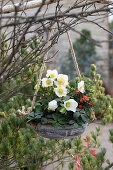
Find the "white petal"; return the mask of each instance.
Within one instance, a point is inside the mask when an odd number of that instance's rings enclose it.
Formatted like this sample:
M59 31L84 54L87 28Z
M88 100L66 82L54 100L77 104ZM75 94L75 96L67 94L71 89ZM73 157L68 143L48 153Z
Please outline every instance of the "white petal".
M85 91L84 86L84 81L80 81L82 82L78 83L78 90L82 93L86 92Z
M54 88L55 94L59 97L61 97L66 96L67 92L67 89L66 88L62 86L58 86L57 88ZM59 91L60 87L63 91L63 93L59 93Z
M48 78L51 72L51 70L47 70L46 78L47 76Z
M44 78L40 81L42 81L42 87L48 87L53 85L53 81L47 78ZM46 81L49 80L52 82L49 84L47 84Z
M57 102L56 100L52 100L52 101L48 103L48 110L56 111L54 110L58 107Z
M50 79L54 80L55 79L57 78L58 74L57 70L47 70L47 72L46 77L50 77ZM52 74L54 74L54 77L52 79L50 76Z
M78 105L78 104L74 99L70 99L64 102L64 106L66 109L66 110L75 112ZM66 103L68 103L69 101L70 105L69 108L68 106L67 108Z
M79 87L84 86L84 81L82 81L78 83L78 88L81 88Z
M56 86L61 85L66 87L67 84L68 86L68 76L67 75L59 74L57 78L57 81L55 81L55 85L58 85Z
M77 107L78 105L78 103L73 99L69 99L69 101L70 101L72 105Z

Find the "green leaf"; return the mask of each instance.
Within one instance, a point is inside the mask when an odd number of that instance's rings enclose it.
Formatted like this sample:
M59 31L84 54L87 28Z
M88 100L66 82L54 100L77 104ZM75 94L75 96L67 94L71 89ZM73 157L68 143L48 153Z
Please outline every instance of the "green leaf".
M47 119L43 117L42 119L41 117L41 120L42 124L46 124L47 123Z
M57 121L58 120L58 116L54 114L52 115L53 119Z
M78 128L78 124L76 123L74 123L74 128Z
M68 95L64 97L65 102L66 101L70 99L70 95L69 97Z
M68 122L61 120L60 123L60 124L64 125L69 123Z
M80 114L79 112L75 112L73 115L73 117L75 120L79 118Z
M87 116L88 115L82 114L81 113L81 117L84 122L88 122L89 120Z
M27 117L28 121L26 122L30 122L30 121L35 119L35 114L36 113L32 112L28 115L28 119Z
M35 106L37 109L40 108L41 108L41 104L40 103L36 103Z
M64 104L60 103L60 106L64 107Z
M59 123L55 123L55 128L59 127L61 125Z
M43 115L43 112L39 110L38 109L35 113L36 119L40 119Z
M110 160L108 159L107 158L106 163L110 165Z
M50 114L49 113L46 117L50 119L54 117Z
M85 110L81 109L78 111L82 114L85 114ZM86 108L87 110L87 107Z
M36 110L35 115L39 115L43 116L43 112L39 110Z
M70 120L69 123L70 125L71 123L71 125L75 123L75 121L74 120Z
M57 102L61 102L61 99L59 98L55 98L57 99L53 99L56 100Z
M28 116L28 120L29 118L29 117L33 117L34 118L35 117L35 113L33 112L31 112Z
M37 119L41 119L42 116L41 115L37 115L36 118Z
M66 113L66 111L65 107L61 107L59 110L59 112L64 113Z

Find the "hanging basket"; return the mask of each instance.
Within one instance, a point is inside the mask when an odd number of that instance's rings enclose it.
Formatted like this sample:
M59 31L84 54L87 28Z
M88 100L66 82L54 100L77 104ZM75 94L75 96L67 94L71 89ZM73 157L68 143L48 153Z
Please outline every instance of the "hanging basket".
M75 126L73 125L65 125L63 129L63 127L59 127L55 128L54 126L46 124L44 125L38 125L40 124L36 125L35 123L35 129L38 135L39 135L46 138L53 139L68 139L73 138L79 136L83 133L84 133L85 130L87 126L87 123L85 123L81 125L83 126L81 127L75 128ZM42 65L40 70L39 77L36 87L36 88L32 102L32 105L28 113L28 116L31 112L32 113L36 100L37 94L39 89L42 76L44 70L45 62L44 62L47 58L48 54L48 51L47 53L44 57L43 64ZM74 62L76 70L77 71L80 82L82 82L81 75L79 70L78 65L75 54L71 40L68 32L67 31L67 35L71 49L71 51ZM48 45L50 45L50 41L48 41ZM76 105L78 104L76 103L78 102L74 101ZM69 100L74 100L73 98ZM39 114L39 120L40 118L41 114L40 116ZM86 120L85 122L87 122ZM23 111L22 112L23 114Z
M70 125L65 126L64 128L60 127L58 127L56 128L50 125L37 125L36 130L38 134L39 135L46 138L53 139L68 139L73 138L79 136L83 133L84 133L85 130L87 126L87 123L82 125L84 126L82 127L76 128L75 129L73 125L70 126Z

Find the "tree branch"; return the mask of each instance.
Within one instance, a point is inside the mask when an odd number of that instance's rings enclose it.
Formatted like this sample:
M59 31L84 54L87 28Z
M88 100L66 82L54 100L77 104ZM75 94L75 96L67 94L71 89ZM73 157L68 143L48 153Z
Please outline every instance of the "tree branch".
M17 12L29 9L31 9L36 8L41 6L39 5L41 5L43 0L36 0L32 1L23 3L19 3L12 5L8 5L1 8L0 6L0 15L2 13L3 14L15 12L15 7L17 10ZM46 0L45 5L47 5L58 2L59 0ZM61 1L63 0L60 0Z

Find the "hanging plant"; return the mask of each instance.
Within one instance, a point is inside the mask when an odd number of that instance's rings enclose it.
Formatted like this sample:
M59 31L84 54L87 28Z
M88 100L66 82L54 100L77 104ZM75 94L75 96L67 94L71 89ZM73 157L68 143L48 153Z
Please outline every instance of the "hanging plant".
M87 125L94 115L93 109L94 105L93 100L91 97L91 92L85 91L85 86L84 82L81 77L80 71L78 65L73 47L69 33L67 31L67 35L71 50L72 55L76 70L78 75L79 80L73 87L73 83L69 83L68 80L68 76L63 74L58 74L57 70L48 70L46 76L46 78L42 78L43 70L44 72L45 62L48 56L48 51L45 56L40 70L39 77L38 81L35 87L35 91L32 102L32 105L27 114L25 111L25 107L22 107L22 111L18 110L19 114L29 115L27 117L27 122L32 123L30 124L35 125L37 133L42 136L48 138L57 139L61 139L72 138L80 135L84 132ZM48 46L50 45L50 41L48 39ZM51 34L53 33L52 31Z
M40 87L38 90L38 95L33 109L31 113L27 116L28 122L31 122L37 126L37 130L39 134L45 137L50 138L55 138L59 139L64 138L68 138L72 137L77 136L83 133L86 127L87 123L91 120L92 116L93 108L94 105L93 100L90 96L88 92L88 90L86 94L85 89L84 81L82 81L78 82L78 84L74 89L73 87L68 81L68 75L58 74L57 70L48 70L46 76L46 78L42 78ZM37 88L35 85L35 89Z

